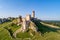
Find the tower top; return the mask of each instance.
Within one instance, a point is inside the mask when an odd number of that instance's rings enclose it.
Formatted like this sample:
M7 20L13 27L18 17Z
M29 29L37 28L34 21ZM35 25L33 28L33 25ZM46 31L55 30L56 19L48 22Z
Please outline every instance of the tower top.
M35 11L31 11L34 13L35 13Z
M35 18L35 11L32 11L32 17Z

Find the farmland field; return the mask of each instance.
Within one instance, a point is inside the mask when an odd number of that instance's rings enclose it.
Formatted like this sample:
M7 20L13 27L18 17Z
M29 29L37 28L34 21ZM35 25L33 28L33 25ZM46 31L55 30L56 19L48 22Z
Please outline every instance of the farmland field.
M49 24L59 26L60 28L60 21L56 21L50 20L45 20L44 22Z

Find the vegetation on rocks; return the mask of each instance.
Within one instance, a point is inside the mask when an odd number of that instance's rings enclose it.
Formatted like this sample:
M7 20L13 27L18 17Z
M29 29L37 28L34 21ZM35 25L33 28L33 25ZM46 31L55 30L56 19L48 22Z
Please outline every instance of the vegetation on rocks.
M46 26L41 24L40 21L36 21L38 20L34 21L34 22L38 28L38 32L34 33L32 30L28 30L28 31L23 33L21 32L17 34L17 38L14 38L13 35L14 32L22 26L18 26L15 24L10 22L6 22L2 24L0 24L0 40L60 40L60 30L52 28ZM31 32L33 35L32 37L30 34ZM15 22L15 21L14 20L14 22Z

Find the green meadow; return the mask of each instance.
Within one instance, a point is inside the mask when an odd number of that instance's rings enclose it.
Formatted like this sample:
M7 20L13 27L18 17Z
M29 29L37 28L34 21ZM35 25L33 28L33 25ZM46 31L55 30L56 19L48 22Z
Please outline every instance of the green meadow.
M38 28L38 32L35 33L31 30L28 31L30 32L25 32L23 33L21 32L16 35L18 37L14 38L13 35L13 33L22 26L18 26L15 24L10 23L12 22L7 22L0 24L0 40L60 40L60 30L58 29L48 27L43 25L38 21L34 21L36 25ZM29 33L31 32L33 35L32 37ZM15 20L14 21L15 23Z

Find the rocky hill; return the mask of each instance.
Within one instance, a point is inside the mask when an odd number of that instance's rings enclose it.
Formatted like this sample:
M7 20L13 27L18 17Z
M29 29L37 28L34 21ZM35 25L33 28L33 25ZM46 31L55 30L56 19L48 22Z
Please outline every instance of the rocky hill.
M49 24L47 24L39 19L35 18L35 11L33 11L32 14L32 16L28 14L28 16L27 14L25 18L24 18L21 16L17 17L19 18L14 18L13 20L6 22L5 22L1 24L0 25L0 40L60 40L59 36L60 38L60 27L51 25Z
M52 28L48 26L46 26L40 23L42 21L38 20L33 21L35 20L33 20L30 24L30 26L34 26L34 28L37 27L38 28L37 32L33 31L35 29L32 30L30 29L25 32L18 32L16 35L16 37L13 36L14 33L21 28L21 25L17 26L19 25L13 23L17 22L16 19L10 22L5 22L7 23L0 24L0 40L60 40L59 36L60 38L60 30L55 28Z

